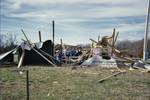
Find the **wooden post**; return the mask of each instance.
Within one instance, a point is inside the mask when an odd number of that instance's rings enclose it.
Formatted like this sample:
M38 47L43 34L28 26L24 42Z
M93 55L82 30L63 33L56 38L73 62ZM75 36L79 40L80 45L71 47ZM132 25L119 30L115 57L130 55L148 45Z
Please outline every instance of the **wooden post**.
M41 39L41 32L39 30L39 42L43 41Z
M26 70L26 88L27 96L26 100L29 100L29 72L30 71Z
M53 19L52 24L52 31L53 43L53 56L55 56L55 38L54 40L55 36L55 23Z
M115 36L116 31L114 27L112 38L112 47L111 56L112 56L114 52L114 48Z
M60 50L61 56L61 61L60 59L61 63L62 65L62 56L63 52L63 48L62 44L63 46L62 42L62 38L60 39L61 45L61 52Z

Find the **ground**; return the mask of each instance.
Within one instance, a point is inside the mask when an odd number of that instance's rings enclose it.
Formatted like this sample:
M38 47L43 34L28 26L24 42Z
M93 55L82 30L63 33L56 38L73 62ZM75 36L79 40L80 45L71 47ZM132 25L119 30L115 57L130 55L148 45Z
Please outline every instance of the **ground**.
M27 69L29 70L30 90L30 100L150 100L150 73L143 73L138 70L130 71L126 69L127 72L111 78L100 83L98 81L103 78L115 73L117 73L117 69L104 69L96 67L88 68L81 68L63 67L39 67L27 66L20 69L19 70L25 70ZM18 71L17 67L10 67L8 68L1 68L0 71L0 100L25 100L26 98L26 74L24 71L23 73Z

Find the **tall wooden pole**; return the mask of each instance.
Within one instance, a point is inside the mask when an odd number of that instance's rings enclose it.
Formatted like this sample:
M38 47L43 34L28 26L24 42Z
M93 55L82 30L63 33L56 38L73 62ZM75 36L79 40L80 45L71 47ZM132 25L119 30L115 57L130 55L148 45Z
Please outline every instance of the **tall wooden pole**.
M147 45L148 35L149 25L147 24L149 24L150 10L150 0L148 0L147 13L146 19L146 23L145 32L144 41L143 54L143 59L145 62L148 58Z
M55 39L54 41L55 35L55 23L53 19L52 24L52 31L53 43L53 57L55 53Z
M62 61L63 49L62 38L60 39L61 45L61 52L60 50L61 56L61 63L62 65Z
M39 30L39 42L43 41L41 39L41 32Z
M26 89L27 93L27 97L26 100L29 100L29 72L30 71L26 70L26 87L27 91Z

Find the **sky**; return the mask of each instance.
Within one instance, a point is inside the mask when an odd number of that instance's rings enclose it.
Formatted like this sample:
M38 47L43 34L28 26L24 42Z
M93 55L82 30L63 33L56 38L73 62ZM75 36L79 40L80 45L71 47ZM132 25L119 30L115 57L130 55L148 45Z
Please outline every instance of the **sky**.
M16 34L17 38L19 44L24 37L21 31L22 28L27 35L30 41L35 42L39 41L38 36L38 31L41 31L42 35L42 40L44 41L52 38L52 21L55 20L55 43L60 43L60 38L62 38L64 43L73 45L90 43L89 37L97 40L98 35L103 36L112 34L113 28L115 28L119 33L118 40L133 40L133 41L141 39L144 37L145 24L147 8L147 4L148 0L0 0L0 34Z

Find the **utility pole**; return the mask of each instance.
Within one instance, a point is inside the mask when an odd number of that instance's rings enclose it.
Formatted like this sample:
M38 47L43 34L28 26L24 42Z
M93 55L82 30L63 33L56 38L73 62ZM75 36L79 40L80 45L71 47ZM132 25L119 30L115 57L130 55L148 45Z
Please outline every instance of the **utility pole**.
M145 62L148 58L147 45L148 35L149 25L147 24L149 24L150 10L150 0L148 0L147 12L146 21L145 32L144 41L143 54L143 59Z
M52 31L53 43L53 57L55 54L55 42L54 44L55 40L54 42L55 34L55 23L53 19L52 24Z

